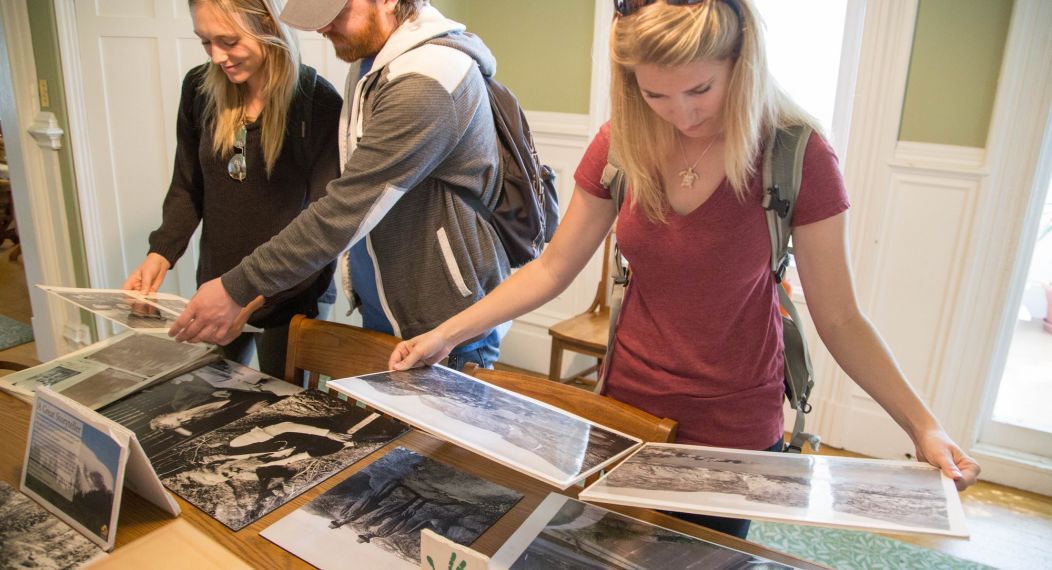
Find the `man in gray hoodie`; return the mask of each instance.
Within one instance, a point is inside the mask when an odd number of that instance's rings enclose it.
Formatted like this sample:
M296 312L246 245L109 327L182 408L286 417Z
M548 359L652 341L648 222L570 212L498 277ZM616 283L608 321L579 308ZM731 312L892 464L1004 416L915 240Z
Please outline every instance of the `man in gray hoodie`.
M169 332L179 340L225 343L236 337L255 300L288 288L344 252L343 285L352 305L361 310L365 327L408 339L427 331L485 296L509 275L509 262L494 229L452 190L458 187L472 192L490 207L498 197L500 170L496 134L483 75L493 75L497 62L481 40L422 0L290 0L280 18L297 29L316 30L331 40L339 57L351 63L340 126L342 176L329 184L326 196L311 205L278 235L219 278L203 284ZM450 365L458 369L470 361L489 367L498 357L502 326L451 352Z

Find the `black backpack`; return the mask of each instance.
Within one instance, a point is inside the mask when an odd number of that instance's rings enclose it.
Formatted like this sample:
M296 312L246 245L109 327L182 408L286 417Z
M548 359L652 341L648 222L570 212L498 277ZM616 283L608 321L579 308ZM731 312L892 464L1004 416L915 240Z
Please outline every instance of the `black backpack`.
M503 85L491 77L484 75L497 136L500 159L499 185L492 209L483 204L479 197L463 188L456 188L456 193L495 228L512 268L520 267L537 258L546 243L552 239L559 222L558 198L555 185L555 175L551 168L541 163L537 155L528 123L515 95Z

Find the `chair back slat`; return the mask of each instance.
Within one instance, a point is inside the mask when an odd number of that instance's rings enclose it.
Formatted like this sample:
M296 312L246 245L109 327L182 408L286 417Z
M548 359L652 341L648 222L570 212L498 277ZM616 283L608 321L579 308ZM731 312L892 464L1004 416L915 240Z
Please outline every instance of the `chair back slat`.
M308 388L317 388L322 374L335 379L372 373L388 370L388 358L400 339L390 335L349 325L311 319L298 315L290 322L289 340L285 379L296 384L296 378L301 378L304 372L308 372Z
M470 365L464 368L466 372L486 382L557 407L575 415L648 442L670 442L674 440L677 423L673 420L655 416L625 403L578 388L520 373L508 371L483 369Z

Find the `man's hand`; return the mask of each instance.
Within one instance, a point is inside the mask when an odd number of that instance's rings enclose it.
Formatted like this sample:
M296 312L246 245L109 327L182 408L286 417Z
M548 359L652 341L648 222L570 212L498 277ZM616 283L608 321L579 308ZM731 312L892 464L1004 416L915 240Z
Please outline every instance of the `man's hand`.
M207 342L221 345L225 345L236 339L250 315L263 304L263 297L259 296L246 307L240 307L225 290L220 279L216 278L202 285L169 331L169 335L181 342Z
M171 265L166 258L156 253L149 253L145 261L131 273L121 288L125 290L133 290L143 294L155 293L162 283Z

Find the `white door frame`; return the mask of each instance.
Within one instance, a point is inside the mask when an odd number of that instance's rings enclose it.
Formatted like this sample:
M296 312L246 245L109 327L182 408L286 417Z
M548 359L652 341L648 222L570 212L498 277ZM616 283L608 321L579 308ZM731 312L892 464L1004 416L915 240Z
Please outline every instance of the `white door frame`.
M32 285L39 283L64 286L75 286L75 278L60 178L57 177L56 144L60 144L61 131L33 126L36 121L46 121L49 113L40 114L37 82L26 0L5 0L0 5L0 117L5 129L5 139L13 196L18 217L24 264L33 315L32 322L38 358L44 362L65 353L69 349L63 337L66 324L76 325L76 312L58 305L52 308L45 293ZM29 130L37 131L38 139Z
M943 371L942 382L954 383L959 389L943 391L945 397L933 404L951 435L962 434L962 442L982 462L984 479L1044 494L1052 494L1052 461L982 442L980 432L994 405L1008 351L1008 334L1014 323L1030 253L1022 237L1035 235L1037 198L1045 189L1037 186L1052 167L1040 154L1052 127L1052 74L1047 57L1052 51L1052 37L1047 33L1052 19L1052 6L1045 0L1015 0L987 143L987 166L991 175L976 210L970 247L971 263L964 273L956 331L948 352L957 356Z

